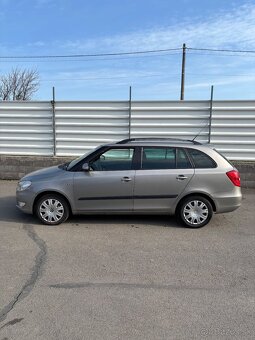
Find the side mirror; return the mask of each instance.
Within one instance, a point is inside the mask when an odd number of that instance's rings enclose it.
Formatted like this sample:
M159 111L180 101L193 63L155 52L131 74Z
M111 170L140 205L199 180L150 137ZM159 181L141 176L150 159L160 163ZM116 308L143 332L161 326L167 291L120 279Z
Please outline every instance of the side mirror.
M86 172L89 172L90 171L90 167L88 163L84 163L82 166L82 170Z

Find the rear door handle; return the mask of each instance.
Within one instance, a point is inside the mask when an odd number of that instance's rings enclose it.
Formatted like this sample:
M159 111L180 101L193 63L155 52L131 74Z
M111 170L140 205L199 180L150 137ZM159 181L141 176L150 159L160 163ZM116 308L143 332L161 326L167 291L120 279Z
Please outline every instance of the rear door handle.
M183 175L179 175L175 178L178 180L184 180L188 178L188 177Z
M129 177L126 176L122 178L121 181L124 182L130 182L132 179Z

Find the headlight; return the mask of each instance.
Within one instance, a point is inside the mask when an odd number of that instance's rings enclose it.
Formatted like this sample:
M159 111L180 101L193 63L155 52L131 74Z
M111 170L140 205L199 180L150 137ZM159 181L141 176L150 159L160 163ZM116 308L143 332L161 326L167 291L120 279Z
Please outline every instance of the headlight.
M21 181L19 183L18 182L17 191L23 191L30 187L32 183L31 181Z

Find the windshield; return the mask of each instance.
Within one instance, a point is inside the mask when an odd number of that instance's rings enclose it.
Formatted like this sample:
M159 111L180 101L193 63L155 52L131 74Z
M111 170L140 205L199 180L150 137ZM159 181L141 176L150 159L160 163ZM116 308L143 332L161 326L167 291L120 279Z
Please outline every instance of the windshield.
M79 157L75 159L68 164L67 163L66 170L68 171L77 164L83 159L85 158L95 151L101 147L100 145L99 147L98 147L95 149L91 150Z

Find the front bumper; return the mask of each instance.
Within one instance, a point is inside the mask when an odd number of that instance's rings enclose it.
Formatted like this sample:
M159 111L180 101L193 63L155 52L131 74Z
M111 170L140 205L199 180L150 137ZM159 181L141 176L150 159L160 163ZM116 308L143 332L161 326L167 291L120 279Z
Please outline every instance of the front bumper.
M16 205L18 209L24 212L29 214L33 214L33 208L34 198L34 194L28 189L29 190L20 191L16 191Z

